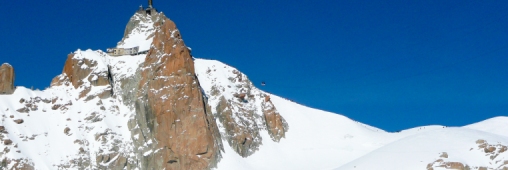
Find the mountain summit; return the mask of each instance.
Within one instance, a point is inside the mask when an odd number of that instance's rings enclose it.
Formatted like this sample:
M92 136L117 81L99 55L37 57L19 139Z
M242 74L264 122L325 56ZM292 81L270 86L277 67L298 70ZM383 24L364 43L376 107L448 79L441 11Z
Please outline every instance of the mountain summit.
M270 101L268 96L254 88L244 75L237 71L229 81L235 81L234 91L224 91L225 87L214 85L212 94L206 95L196 75L194 61L175 24L163 14L150 7L146 9L139 9L131 18L126 27L124 36L110 54L99 50L79 50L68 55L62 73L52 80L51 87L43 91L33 91L21 88L14 94L1 101L20 101L17 103L7 102L2 111L4 118L15 120L4 122L2 139L6 149L3 155L6 168L51 169L55 168L102 169L208 169L216 167L225 149L222 142L225 138L238 154L245 157L254 153L262 143L260 135L260 130L266 130L275 142L283 138L288 126ZM223 135L219 130L217 122L222 123ZM135 53L126 50L136 48Z
M6 169L224 169L469 169L508 169L508 137L504 131L508 123L505 116L463 127L425 126L392 133L354 121L344 116L306 107L277 96L269 94L255 87L245 74L234 68L218 61L193 58L174 22L151 6L145 9L141 8L132 16L127 24L124 35L115 47L109 48L106 52L99 50L78 50L68 55L61 74L52 79L50 87L42 91L18 87L14 89L11 83L1 87L8 87L5 94L0 95L0 114L2 118L0 128L1 168ZM2 69L2 83L5 76L10 83L15 71L5 63L7 69Z

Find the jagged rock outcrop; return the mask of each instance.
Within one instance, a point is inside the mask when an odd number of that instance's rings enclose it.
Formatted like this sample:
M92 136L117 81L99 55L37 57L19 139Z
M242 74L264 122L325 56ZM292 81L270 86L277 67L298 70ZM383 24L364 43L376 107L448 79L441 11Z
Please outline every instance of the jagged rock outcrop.
M273 104L270 100L270 96L266 95L265 99L262 103L262 107L264 119L267 129L268 133L269 133L272 140L278 142L281 138L285 137L285 133L288 129L288 125L284 119L278 112Z
M33 163L29 160L25 159L3 159L0 163L0 168L4 169L8 169L8 165L13 165L11 166L13 167L8 170L35 170Z
M497 168L492 168L481 166L470 166L465 163L452 161L447 161L449 156L447 152L442 152L437 160L431 163L427 164L427 170L442 169L465 170L469 170L473 169L484 170L496 169L503 170L508 170L508 160L503 157L497 157L507 151L508 151L508 146L503 145L499 144L489 144L486 140L478 139L475 143L478 145L477 148L472 148L468 151L478 151L490 160L489 164Z
M480 139L476 141L476 144L478 144L478 149L483 151L485 154L485 156L490 156L488 157L492 160L496 159L499 155L500 154L505 152L508 151L508 146L506 146L499 144L495 144L497 145L490 144L486 141L482 139Z
M124 39L125 40L131 36L129 35L134 35L131 33L138 31L144 31L149 34L153 31L147 31L143 29L147 29L154 28L149 25L144 25L144 23L150 24L157 21L160 14L159 14L155 8L144 9L140 7L133 17L131 17L125 28L123 39L120 42L120 44L124 43ZM147 36L147 38L152 38L153 34L150 35L152 36Z
M15 89L14 85L15 75L13 67L9 64L7 63L5 63L0 66L0 94L11 94L13 93Z
M215 166L221 157L220 151L222 146L220 136L214 119L203 96L200 85L194 72L194 64L189 50L185 45L175 24L161 13L149 17L157 17L154 27L157 29L154 35L152 46L139 72L140 76L135 104L136 118L130 122L129 126L133 128L133 135L141 135L134 142L137 148L141 148L139 154L141 169L209 169ZM141 155L142 151L150 151L150 154Z
M427 170L434 170L434 168L446 169L457 170L471 170L471 167L462 163L458 162L444 162L443 159L439 159L433 162L434 163L429 163L427 166Z
M83 53L87 53L87 51L83 52L78 49L77 53L73 53L69 54L63 68L62 74L54 78L51 83L51 86L68 85L72 85L76 89L80 90L79 99L87 96L93 86L108 86L108 87L93 95L88 97L91 98L97 96L104 98L111 96L111 88L110 83L111 76L106 61L102 61L101 59L104 59L104 53L99 53L103 57L91 58L86 58L82 57Z
M228 101L222 96L219 100L216 110L218 114L218 118L224 127L226 132L225 137L231 147L239 154L243 157L251 156L258 148L261 143L261 137L259 133L259 129L256 123L254 110L247 110L243 108L239 108L238 110L234 109L232 105L235 103Z
M247 157L258 151L263 141L261 134L267 132L271 139L276 142L280 141L288 130L288 126L284 119L278 112L266 93L265 93L253 86L252 82L245 75L234 68L219 62L207 61L206 63L201 60L197 60L199 71L198 76L200 80L204 82L204 90L207 94L215 115L219 123L222 136L228 143L233 150L243 157Z

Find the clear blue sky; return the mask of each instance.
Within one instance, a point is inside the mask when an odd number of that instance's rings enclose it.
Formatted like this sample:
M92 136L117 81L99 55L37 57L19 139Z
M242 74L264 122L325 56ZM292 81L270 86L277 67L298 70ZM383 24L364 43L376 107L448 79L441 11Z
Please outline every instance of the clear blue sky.
M349 1L335 0L313 1L309 0L291 1L283 0L275 1L154 1L154 6L176 22L187 45L192 47L194 57L216 59L235 67L246 74L258 86L262 80L268 85L259 88L308 106L342 114L353 119L390 131L395 131L417 126L436 124L451 126L460 126L497 116L508 116L508 2L503 0L483 1L472 0L450 1L435 0L415 1ZM112 1L89 0L85 1L27 1L6 1L2 3L0 31L0 62L12 63L16 72L16 85L43 89L49 85L52 78L61 72L67 54L78 49L104 49L115 45L121 38L127 22L141 4L146 5L146 0Z

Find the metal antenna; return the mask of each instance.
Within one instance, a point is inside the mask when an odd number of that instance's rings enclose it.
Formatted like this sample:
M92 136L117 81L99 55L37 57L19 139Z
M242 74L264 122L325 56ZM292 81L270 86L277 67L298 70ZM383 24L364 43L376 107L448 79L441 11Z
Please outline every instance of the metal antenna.
M148 0L148 8L153 8L152 1L153 0Z

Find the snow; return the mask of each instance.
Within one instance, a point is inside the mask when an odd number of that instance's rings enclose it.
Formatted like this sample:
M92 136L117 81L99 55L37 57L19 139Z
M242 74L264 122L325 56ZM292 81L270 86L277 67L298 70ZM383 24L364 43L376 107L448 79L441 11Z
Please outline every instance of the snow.
M153 24L154 24L150 15L145 16L141 14L137 13L130 19L138 20L139 22L139 26L133 29L131 33L127 35L127 37L122 41L118 43L117 47L120 48L130 48L134 47L139 46L139 51L146 51L150 49L151 44L153 40L153 36L151 36L155 31L154 27L153 29Z
M476 123L465 126L464 127L466 128L478 130L503 136L508 136L508 117L504 116L498 116L500 117L496 117L492 118Z

